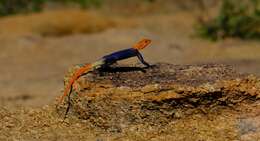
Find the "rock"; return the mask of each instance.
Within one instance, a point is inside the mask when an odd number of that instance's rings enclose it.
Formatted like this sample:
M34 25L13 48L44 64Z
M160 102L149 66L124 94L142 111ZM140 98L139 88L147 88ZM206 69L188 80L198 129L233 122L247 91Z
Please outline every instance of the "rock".
M227 108L238 106L242 104L249 104L258 100L260 96L260 80L256 77L238 73L230 66L216 64L198 65L176 65L159 63L150 68L143 68L136 66L129 67L123 66L113 66L109 68L94 71L80 78L78 82L80 89L79 93L72 93L70 97L71 99L71 105L69 114L88 121L92 125L114 132L120 132L126 128L130 128L130 126L140 124L146 124L154 126L163 126L177 119L185 117L195 113L206 113ZM57 105L57 110L59 114L64 114L68 104L66 99L62 105Z

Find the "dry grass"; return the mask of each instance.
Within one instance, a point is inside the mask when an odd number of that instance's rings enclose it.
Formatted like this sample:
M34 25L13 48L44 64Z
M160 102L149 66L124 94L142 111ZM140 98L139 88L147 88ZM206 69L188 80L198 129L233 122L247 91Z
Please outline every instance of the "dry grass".
M81 33L93 33L101 31L116 26L116 22L110 18L107 18L101 15L96 12L80 10L72 9L67 10L47 11L41 13L37 13L26 15L19 15L3 18L0 21L0 33L5 35L9 34L18 35L38 34L44 36L61 36L70 34Z

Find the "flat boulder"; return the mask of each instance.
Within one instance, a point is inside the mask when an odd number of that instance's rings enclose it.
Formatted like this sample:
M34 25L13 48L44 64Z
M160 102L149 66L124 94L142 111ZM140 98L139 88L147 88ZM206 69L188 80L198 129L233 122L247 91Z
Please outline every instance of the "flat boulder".
M86 121L91 125L106 130L116 132L120 132L135 125L147 125L157 127L162 127L176 120L185 118L198 113L205 114L218 112L226 108L240 110L241 105L249 105L256 102L260 99L260 80L252 75L242 74L237 72L230 66L218 64L192 65L175 65L162 63L158 63L147 69L137 65L130 66L114 65L110 67L92 71L77 80L78 89L72 92L69 99L67 97L62 104L57 104L57 110L60 115L64 114L68 106L68 100L70 103L68 117L72 116Z

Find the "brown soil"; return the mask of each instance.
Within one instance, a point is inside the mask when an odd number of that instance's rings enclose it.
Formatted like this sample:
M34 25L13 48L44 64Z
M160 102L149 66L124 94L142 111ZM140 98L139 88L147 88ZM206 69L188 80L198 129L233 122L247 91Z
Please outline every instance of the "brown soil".
M179 117L166 125L158 127L144 124L134 125L120 133L108 132L98 129L88 122L71 117L65 120L67 121L62 123L62 118L57 115L54 107L46 106L44 108L36 109L22 109L11 111L5 108L1 108L0 113L1 120L0 137L1 140L65 140L84 140L88 141L99 140L134 140L138 141L153 140L163 140L184 141L193 140L197 141L202 140L217 141L224 140L231 141L235 140L248 141L256 141L260 138L259 133L260 123L259 108L259 104L254 106L252 104L249 109L245 106L239 110L224 109L220 111L211 112L206 114L197 113L187 116L183 116L180 112Z

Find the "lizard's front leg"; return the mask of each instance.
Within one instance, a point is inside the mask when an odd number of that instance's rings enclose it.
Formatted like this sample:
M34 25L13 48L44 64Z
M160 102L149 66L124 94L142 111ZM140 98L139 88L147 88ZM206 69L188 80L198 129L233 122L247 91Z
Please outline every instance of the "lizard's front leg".
M137 52L137 56L141 63L147 67L148 67L152 66L144 60L140 52Z

